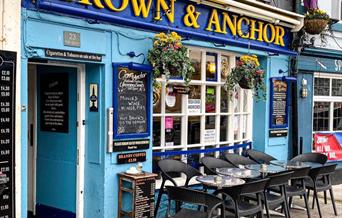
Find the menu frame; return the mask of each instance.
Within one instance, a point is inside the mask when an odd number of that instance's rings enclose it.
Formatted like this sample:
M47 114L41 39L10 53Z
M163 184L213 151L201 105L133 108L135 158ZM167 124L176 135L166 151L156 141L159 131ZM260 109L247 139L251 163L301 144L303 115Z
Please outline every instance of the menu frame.
M8 51L0 50L0 75L1 73L0 84L5 83L4 84L8 83L7 86L10 86L10 90L4 92L9 92L11 96L6 96L3 98L10 98L10 106L7 106L13 109L9 111L11 117L9 122L9 126L5 126L6 124L1 123L2 129L10 128L9 139L5 139L10 141L10 147L12 148L7 148L7 150L11 149L11 156L9 161L10 166L0 166L5 168L9 167L10 179L6 175L7 183L9 182L11 187L8 187L9 192L7 198L10 202L11 205L6 205L10 211L6 214L0 213L1 216L6 216L6 215L10 218L15 217L16 206L15 202L16 196L15 191L16 193L16 189L15 182L16 184L15 169L15 134L16 128L15 124L16 114L15 108L16 102L15 103L16 95L16 77L17 71L16 73L17 61L17 52ZM2 68L4 63L12 65L11 68L12 72L9 72L9 67ZM3 69L8 71L4 74L5 80L2 80L2 73ZM2 136L3 136L9 133L3 133ZM5 163L7 161L1 160ZM3 196L0 197L3 198Z
M113 106L114 110L113 123L113 140L124 139L138 139L150 137L151 133L150 129L151 125L152 107L152 96L151 87L152 83L151 79L152 67L149 65L142 64L131 62L124 63L113 63ZM119 117L118 108L118 92L119 68L123 68L122 67L130 70L139 71L147 73L146 84L146 106L145 104L146 112L146 131L137 133L118 133L118 115Z
M289 89L290 83L283 77L272 77L274 78L270 78L270 109L269 122L270 128L288 128L288 107L290 99L290 87ZM275 81L279 81L284 82L287 84L285 110L285 115L284 124L282 125L278 125L273 123L274 112L273 108L274 102L274 83Z

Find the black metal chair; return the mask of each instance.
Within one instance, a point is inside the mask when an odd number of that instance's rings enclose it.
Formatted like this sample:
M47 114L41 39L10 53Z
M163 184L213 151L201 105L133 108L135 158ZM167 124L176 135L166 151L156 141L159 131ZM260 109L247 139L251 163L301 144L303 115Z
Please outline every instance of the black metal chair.
M211 194L206 193L198 190L193 190L188 188L171 186L166 186L168 194L168 200L167 217L172 218L190 218L188 217L200 218L225 217L224 209L224 205L223 200ZM178 210L176 207L176 213L173 215L171 215L171 211L172 201L176 201L176 205L179 204L185 203L194 205L199 206L205 210L193 210L189 208L181 207ZM219 208L221 213L219 213Z
M306 167L304 168L299 168L293 169L293 172L290 185L286 185L286 192L287 196L289 199L289 206L291 207L293 197L298 196L302 196L304 199L304 201L307 213L308 218L310 218L311 217L310 212L306 190L305 181L308 178L309 172L311 168L310 167Z
M326 163L328 159L326 155L319 153L304 153L306 154L301 154L291 159L291 161L309 162L319 163L320 164L324 164Z
M204 172L209 175L217 175L216 168L231 168L235 167L235 166L228 162L224 160L212 157L203 157L201 158L201 162L203 165L205 170Z
M275 208L279 206L282 206L285 212L285 217L290 217L288 201L287 200L286 188L285 188L291 178L293 171L286 171L277 173L266 176L270 179L269 180L266 186L264 194L264 198L263 200L264 202L267 215L268 218L270 217L270 214L269 209ZM280 193L274 193L273 190L278 188L279 192Z
M308 196L310 195L310 191L311 189L314 193L313 197L312 208L314 208L315 199L316 200L319 216L322 217L318 196L318 192L324 192L329 190L332 203L335 216L339 215L338 214L336 208L335 201L333 193L331 178L331 176L334 172L337 165L335 164L328 164L330 165L326 165L319 167L310 169L309 175L311 179L307 182L306 187L308 190Z
M184 186L188 188L189 182L193 177L202 175L198 170L180 161L171 159L163 159L158 162L158 167L160 168L162 180L161 186L159 190L157 201L155 209L155 216L157 216L159 206L160 206L161 197L165 191L164 188L166 181L170 181L174 186L177 186L177 184L170 174L173 173L182 173L186 175L186 180Z
M265 163L266 164L271 164L269 163L273 160L277 160L274 157L263 152L251 149L250 149L246 151L247 156L251 159L261 164Z
M225 209L229 212L233 212L236 218L238 218L242 216L246 216L257 215L261 217L263 216L263 208L262 199L265 188L269 180L269 178L251 181L242 185L219 189L214 192L215 196L220 193L225 201ZM256 202L250 201L245 197L249 195L256 196Z
M253 160L250 159L246 157L242 156L238 154L233 153L225 152L224 157L227 161L237 167L240 165L257 164L259 164Z

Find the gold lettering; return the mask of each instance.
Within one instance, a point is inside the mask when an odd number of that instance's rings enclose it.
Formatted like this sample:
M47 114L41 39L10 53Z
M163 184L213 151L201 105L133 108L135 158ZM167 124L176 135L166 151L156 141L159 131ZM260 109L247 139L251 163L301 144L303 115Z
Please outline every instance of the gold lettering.
M148 17L148 14L151 6L152 0L148 0L147 6L146 7L145 0L139 0L139 2L138 4L138 0L132 0L132 5L135 16L140 16L141 13L143 17L146 18Z
M232 15L234 20L234 24L232 21L230 17L227 13L223 12L222 15L223 13L223 21L222 32L226 34L227 33L226 28L226 26L227 24L231 32L231 34L235 36L237 34L237 30L236 28L237 24L237 20L238 16L236 15Z
M275 29L276 29L275 32L276 32L275 35L276 36L275 39L275 43L276 45L280 45L284 47L285 46L284 39L285 32L284 28L280 26L276 26Z
M263 33L263 37L264 41L268 43L272 43L274 41L275 37L275 29L273 24L268 23L268 25L267 23L264 27ZM268 27L270 30L270 37L272 38L269 38L268 33Z
M128 5L129 1L130 0L122 0L121 7L119 8L117 8L113 5L112 0L104 0L105 2L105 3L109 9L113 11L118 12L125 10Z
M260 21L258 23L258 28L256 29L255 27L256 21L252 19L249 21L251 22L250 25L250 39L252 40L256 40L255 35L256 31L258 33L258 37L257 40L259 41L263 41L263 27L264 23Z
M209 20L208 25L206 29L208 31L212 31L212 26L214 23L215 27L214 32L217 32L222 33L222 30L221 29L219 20L217 10L215 9L213 9L211 15L211 16Z
M168 19L171 23L174 23L174 4L175 0L170 0L170 9L169 7L165 0L157 0L156 5L156 15L154 19L158 21L161 20L161 14L165 12L166 15Z
M101 0L93 0L94 5L99 8L102 9L104 8L103 3L102 5ZM78 3L81 4L87 5L91 5L93 4L89 1L91 0L79 0Z
M244 17L243 17L239 19L237 25L238 29L237 32L240 37L245 38L249 38L250 35L249 30L248 32L246 27L245 29L247 30L244 30L249 33L244 34L242 25L243 21L244 21L245 24L248 25L250 24L250 20L248 18Z

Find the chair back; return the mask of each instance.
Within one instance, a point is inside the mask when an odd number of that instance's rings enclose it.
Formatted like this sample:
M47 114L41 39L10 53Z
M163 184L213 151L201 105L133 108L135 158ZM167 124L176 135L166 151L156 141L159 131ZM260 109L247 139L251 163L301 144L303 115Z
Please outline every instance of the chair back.
M168 179L172 181L173 181L169 173L177 172L179 173L183 173L187 176L185 186L188 186L188 184L191 178L195 177L193 176L198 176L202 175L198 170L189 165L177 160L171 159L163 159L158 162L158 167L159 167L161 171L161 175L164 181Z
M311 162L317 163L324 164L326 163L328 159L326 155L319 153L304 153L306 154L301 154L291 159L291 161Z
M266 179L262 179L249 182L242 185L242 188L240 194L247 194L260 193L264 191L269 181L269 178L264 178Z
M288 183L291 178L293 174L293 171L284 171L282 172L281 172L269 175L267 178L269 178L269 183L268 181L267 187L281 186L284 185L288 184Z
M338 164L328 164L323 166L312 168L309 173L309 175L312 179L314 181L318 178L316 177L324 176L328 176L334 173L335 169L337 165Z
M166 185L167 192L168 190L168 195L169 201L173 200L177 202L182 202L192 204L200 205L206 207L208 212L208 218L209 216L218 206L223 205L223 200L211 194L206 193L198 190L195 190L183 187L167 186Z
M274 157L263 152L251 149L250 149L246 151L248 157L253 160L261 164L266 163L266 164L270 164L270 161L275 160L277 159L275 158Z
M235 167L235 166L228 162L224 160L212 157L202 157L201 159L201 163L204 165L206 173L212 175L213 175L217 174L215 170L217 168L231 168Z
M311 167L305 167L303 168L298 168L292 169L293 173L291 179L302 179L308 176L310 171Z
M238 166L239 165L243 165L254 164L258 164L258 163L246 157L233 153L226 152L224 155L225 159L230 163L236 166L237 168Z

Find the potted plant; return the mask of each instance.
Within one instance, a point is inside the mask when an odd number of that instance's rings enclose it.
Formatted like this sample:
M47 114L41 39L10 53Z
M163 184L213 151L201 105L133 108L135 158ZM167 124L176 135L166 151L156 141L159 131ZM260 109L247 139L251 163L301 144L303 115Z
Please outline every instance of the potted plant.
M262 97L265 98L265 90L266 90L264 82L264 71L260 69L260 64L258 59L256 55L242 55L237 62L236 67L234 67L229 75L228 75L224 86L230 95L232 95L232 92L235 88L236 84L239 84L240 87L244 89L253 89L254 95L258 100L260 98L260 94L262 94Z
M328 14L323 10L316 8L310 8L305 15L304 22L304 30L308 33L313 35L318 34L325 30L328 24L330 19Z
M162 32L154 36L153 43L153 48L149 50L148 55L148 59L151 64L153 68L154 82L155 84L155 79L159 77L164 74L166 78L166 83L171 77L182 78L187 86L191 79L192 74L194 71L194 67L192 66L190 58L188 56L188 49L182 45L181 38L176 32L173 32L166 34Z

